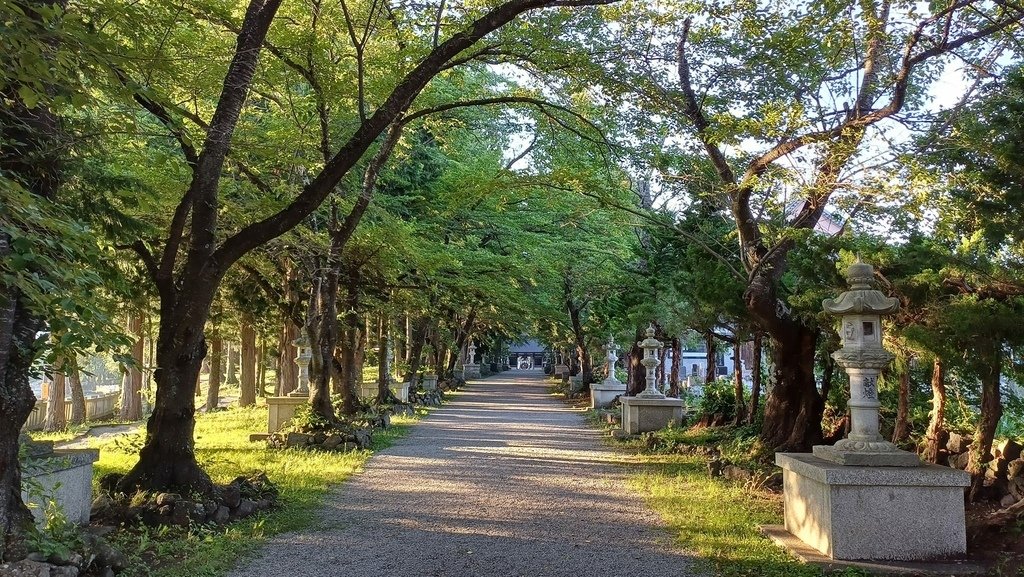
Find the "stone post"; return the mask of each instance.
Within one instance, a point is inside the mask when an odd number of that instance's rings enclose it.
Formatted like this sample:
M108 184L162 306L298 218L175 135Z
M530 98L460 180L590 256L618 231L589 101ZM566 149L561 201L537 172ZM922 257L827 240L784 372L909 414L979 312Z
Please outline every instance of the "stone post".
M602 347L606 353L606 377L603 382L605 384L616 385L620 383L615 376L615 365L618 359L617 352L619 348L614 341L613 336L610 335L607 343Z
M899 305L897 299L888 297L873 287L874 268L870 265L858 262L850 266L847 272L850 289L835 299L825 299L822 306L826 312L840 317L842 348L831 355L849 376L851 397L848 403L851 413L851 431L848 437L831 446L817 446L813 448L814 454L821 458L844 465L903 466L919 466L921 462L916 454L900 450L879 434L879 407L877 384L880 373L893 359L893 355L883 348L881 316L896 312Z
M291 343L297 347L298 353L294 360L297 365L299 370L297 388L288 395L294 397L304 397L308 398L310 394L309 384L310 380L309 375L309 366L312 356L309 337L307 332L304 327L300 332L300 336Z
M650 399L654 398L659 399L665 398L665 395L658 390L656 384L656 369L659 363L657 355L662 346L661 342L654 338L656 331L652 323L646 331L646 338L636 344L644 350L644 356L641 362L644 366L646 370L646 386L645 390L637 395L638 398L643 398Z

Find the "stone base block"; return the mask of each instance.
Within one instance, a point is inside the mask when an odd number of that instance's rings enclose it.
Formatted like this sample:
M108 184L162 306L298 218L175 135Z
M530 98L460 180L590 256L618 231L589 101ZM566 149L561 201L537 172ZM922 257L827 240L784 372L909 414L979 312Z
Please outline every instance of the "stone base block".
M662 398L620 397L620 402L622 406L622 427L626 434L634 435L639 433L659 430L666 427L671 423L682 424L684 403L682 399L668 397Z
M935 465L916 467L865 467L840 465L811 455L778 453L775 461L784 471L785 529L806 543L834 560L922 560L966 553L966 540L963 488L969 485L969 476L965 472Z
M465 364L463 367L463 373L464 379L477 379L481 378L480 365L478 364Z
M425 374L422 379L422 386L425 391L433 391L437 389L437 383L438 379L437 375L431 374Z
M555 365L553 369L553 376L560 379L562 378L564 374L569 372L568 366L564 365Z
M363 400L372 400L377 398L379 392L377 382L365 382L359 384L358 393L359 398Z
M22 498L25 502L35 504L32 510L37 526L42 527L45 522L45 512L47 504L51 500L57 504L70 522L80 525L89 524L92 499L92 476L93 464L98 458L99 451L95 449L65 449L28 459L23 463L22 486L35 488L30 491L22 491Z
M393 384L389 387L392 393L403 403L408 403L409 399L410 383L406 381L405 383Z
M610 406L614 403L615 398L624 394L626 390L626 385L620 382L616 383L611 383L604 382L600 383L593 383L590 385L591 395L591 408L594 409L606 408Z
M821 445L812 447L814 456L837 464L849 466L874 466L897 467L919 467L923 464L920 459L915 453L899 450L883 452L851 451L843 451L833 446Z
M298 408L308 403L308 398L303 396L299 397L288 396L288 397L267 397L268 415L268 433L272 433L280 431L294 415Z

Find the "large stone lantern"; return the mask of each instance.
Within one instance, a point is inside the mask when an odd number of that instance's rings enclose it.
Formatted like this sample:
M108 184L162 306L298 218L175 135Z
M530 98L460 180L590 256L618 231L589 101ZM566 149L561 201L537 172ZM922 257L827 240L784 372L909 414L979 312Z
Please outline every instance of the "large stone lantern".
M608 342L602 347L606 353L606 378L599 383L590 383L591 397L591 407L595 409L600 408L605 408L613 404L615 397L622 395L626 390L626 385L618 380L615 376L615 365L618 359L617 353L619 348L610 335Z
M849 376L850 394L851 430L847 438L840 441L834 446L816 446L813 453L818 457L845 465L905 466L917 466L921 464L916 454L900 450L893 444L883 439L879 432L879 403L877 386L879 374L895 357L882 347L882 316L896 312L899 306L898 299L887 297L873 286L874 268L869 264L858 262L849 267L847 274L850 289L835 299L825 299L822 306L826 312L840 317L840 334L843 347L831 355Z
M654 399L658 399L665 398L665 395L658 390L656 384L656 369L659 363L658 353L664 344L655 338L656 330L652 323L646 330L646 338L636 344L645 352L641 364L646 368L646 386L645 390L637 395L637 398Z
M629 435L658 430L673 424L678 425L682 423L684 400L668 397L656 389L656 369L659 364L658 352L663 344L654 338L655 329L652 323L646 331L646 338L636 344L645 351L641 362L646 370L646 389L634 397L624 396L620 397L623 431Z
M966 541L963 490L970 482L965 472L942 466L922 464L916 454L900 450L879 435L878 376L894 357L882 347L882 316L896 312L899 303L873 288L874 270L870 265L858 262L848 267L849 290L822 303L825 311L840 317L841 349L832 356L847 372L850 382L851 433L834 446L813 446L813 455L797 453L776 453L776 463L784 469L784 527L766 527L768 534L788 544L787 532L833 559L921 560L966 553Z
M309 375L309 366L312 356L310 339L305 328L303 328L299 337L291 343L298 348L298 353L294 360L297 365L299 370L298 377L297 389L289 394L293 397L303 397L308 398L310 394L309 384L310 380Z
M477 348L474 342L471 340L467 348L467 357L468 362L463 365L463 375L464 379L481 378L480 365L475 363L475 356Z

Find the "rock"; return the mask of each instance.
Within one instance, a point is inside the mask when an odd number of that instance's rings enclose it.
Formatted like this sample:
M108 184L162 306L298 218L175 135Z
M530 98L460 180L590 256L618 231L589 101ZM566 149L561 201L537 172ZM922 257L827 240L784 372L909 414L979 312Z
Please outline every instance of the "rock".
M1024 499L1024 477L1016 477L1007 481L1007 492L1019 501Z
M969 459L969 453L950 454L949 463L950 467L961 470L965 470L967 466Z
M256 510L256 503L247 499L243 499L233 513L234 517L237 519L245 518L253 514Z
M106 493L100 493L92 503L90 511L90 518L94 517L98 518L104 516L110 509L114 505L114 501Z
M192 517L194 509L193 504L187 501L176 501L172 508L171 521L172 523L179 526L188 526Z
M321 431L316 433L313 437L313 443L318 445L322 445L328 436L323 432Z
M1011 439L1007 439L997 443L996 446L997 455L1002 459L1008 462L1013 461L1021 457L1022 448L1020 444Z
M66 550L52 553L47 557L46 561L52 565L81 567L86 562L80 553L74 551Z
M726 465L722 470L722 475L727 479L737 481L746 481L750 479L752 475L751 472L743 468L733 465Z
M328 436L323 440L322 447L327 450L333 450L339 446L343 442L343 438L337 434L332 434Z
M287 447L303 447L310 443L311 436L306 434L295 432L288 432L285 443Z
M1000 501L1000 506L1004 508L1014 504L1019 500L1011 494L1006 494Z
M967 452L971 442L971 437L967 435L963 435L954 432L950 432L946 447L951 454L955 453L957 454Z
M221 500L225 506L231 509L238 507L241 500L241 492L238 484L232 483L221 488L220 493Z
M155 502L157 506L172 505L181 500L181 496L177 494L173 493L161 493L157 495Z
M710 477L719 477L723 475L725 465L723 461L719 459L713 459L708 461L707 466Z
M218 525L222 525L228 522L230 518L230 509L225 506L219 506L216 510L212 516L212 521Z
M370 431L366 429L359 429L354 432L354 440L359 449L369 449L372 442L372 435Z
M390 414L385 412L381 417L381 427L385 429L389 427L391 423L391 419Z
M28 554L26 558L27 560L34 561L40 563L46 563L47 556L40 552L35 551Z
M79 577L80 569L76 566L68 565L70 566L60 566L51 568L50 573L50 577Z
M1024 474L1024 459L1019 458L1009 462L1007 465L1007 478L1012 479L1016 478Z
M172 505L165 505L157 509L157 514L164 516L168 516L172 515L174 508Z
M97 577L115 577L115 573L113 569L109 567L103 567L98 573Z
M261 511L270 509L274 502L269 499L261 499L256 502L256 508Z
M204 516L208 518L211 517L218 508L218 504L212 501L205 501L201 504L204 510Z
M769 475L764 482L764 487L775 491L779 491L783 489L784 481L784 477L782 471L775 471Z

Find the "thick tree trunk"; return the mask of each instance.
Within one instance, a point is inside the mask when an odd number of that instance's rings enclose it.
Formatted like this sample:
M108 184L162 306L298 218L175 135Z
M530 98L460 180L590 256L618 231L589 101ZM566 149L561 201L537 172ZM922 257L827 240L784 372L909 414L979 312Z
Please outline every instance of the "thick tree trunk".
M213 490L212 481L196 462L194 441L195 409L194 384L200 372L202 361L207 351L203 330L213 296L213 291L196 296L203 314L181 318L179 322L162 322L158 333L157 366L154 376L156 384L156 401L153 413L147 421L146 438L138 463L119 481L118 490L129 493L140 487L152 491L170 490L208 494ZM165 310L161 318L176 316Z
M635 333L635 337L627 355L628 368L626 396L634 396L643 391L646 387L646 369L641 363L643 356L643 350L639 347L638 343L646 338L646 332L644 327L639 327Z
M142 368L144 360L145 348L144 318L142 313L133 310L128 317L128 332L135 337L131 352L134 363L127 367L127 373L121 393L121 401L120 420L130 422L141 420L142 416L141 405L141 393L143 377Z
M205 408L207 412L211 412L215 410L219 407L220 397L220 388L222 376L223 352L223 341L218 335L210 340L211 346L211 353L209 357L209 363L210 369Z
M715 337L713 331L709 330L705 332L706 361L705 384L713 383L717 378L717 350Z
M85 420L85 399L84 392L81 380L81 372L76 358L70 366L69 383L70 383L71 403L71 414L69 424L74 425L82 424Z
M814 372L817 332L793 321L770 332L773 372L772 378L773 386L767 400L761 438L766 445L774 450L800 452L807 451L822 440L821 422L824 408L824 401L817 389Z
M49 432L60 431L66 429L67 424L66 419L66 405L65 401L66 383L66 377L62 372L63 368L57 365L54 369L52 381L49 384L47 398L47 407L43 430Z
M256 400L256 332L250 320L243 317L240 328L240 390L239 406L244 407L254 405Z
M297 388L298 382L298 367L294 360L298 355L298 348L292 343L300 336L300 328L290 319L286 318L282 327L279 340L278 351L277 396L286 396Z
M465 349L469 336L471 333L477 314L475 305L470 311L464 323L460 325L456 337L454 352L449 359L446 374L452 376L455 374L455 365L462 356L461 352Z
M925 445L922 457L926 462L935 463L939 462L940 451L944 448L949 436L945 429L945 412L947 400L945 381L945 371L942 359L936 355L933 361L933 369L931 377L932 405L929 424L925 436Z
M408 363L408 374L407 379L410 384L410 388L414 388L417 385L418 373L422 365L423 351L429 330L429 326L431 321L429 317L425 316L418 318L410 323L410 331L409 335L411 344L409 348Z
M762 386L762 375L761 370L763 346L763 333L759 330L755 330L753 337L752 376L752 386L750 400L750 404L747 413L747 424L754 424L757 418Z
M970 449L967 472L971 474L972 481L969 493L969 501L975 501L983 485L986 465L989 460L995 433L1002 414L1002 405L1000 389L1000 381L1002 356L1001 343L997 341L987 344L980 353L981 360L985 363L980 374L982 390L981 403L981 414L975 429L974 439Z
M390 390L392 366L394 355L394 340L392 330L393 323L386 315L382 315L379 320L378 327L378 391L376 399L376 404L394 404L400 402Z
M740 353L741 345L741 341L738 330L733 343L734 383L735 409L734 424L739 425L746 421L746 405L744 399L744 388L742 376L742 365Z
M594 381L593 370L593 360L587 343L582 320L583 306L578 305L571 296L571 286L567 279L565 291L569 295L566 299L566 304L574 339L576 358L579 364L579 372L584 390Z
M897 412L892 442L898 445L903 443L909 438L910 432L909 414L910 394L910 371L908 366L899 374L899 387Z

